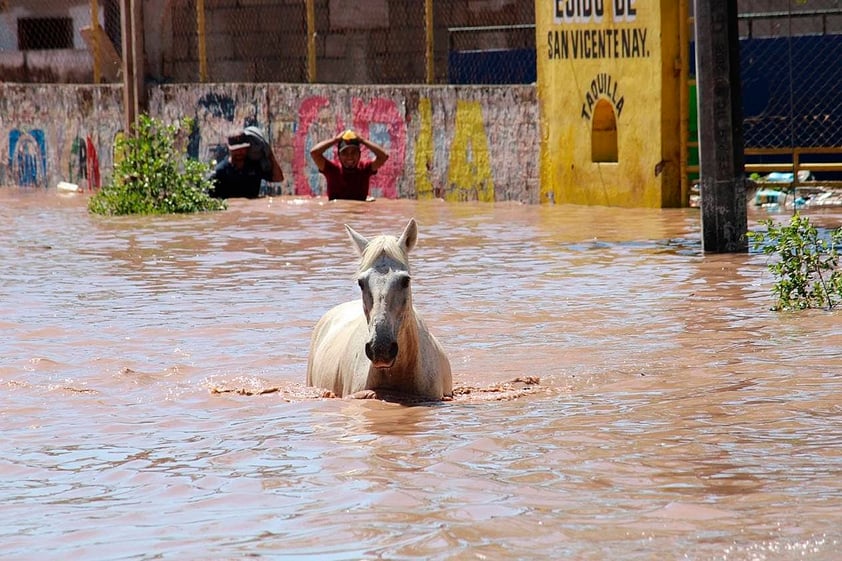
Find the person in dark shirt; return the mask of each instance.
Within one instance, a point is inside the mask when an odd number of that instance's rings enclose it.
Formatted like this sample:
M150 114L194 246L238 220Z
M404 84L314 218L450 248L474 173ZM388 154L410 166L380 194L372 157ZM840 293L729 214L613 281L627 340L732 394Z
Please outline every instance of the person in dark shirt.
M325 176L327 184L327 196L329 200L344 199L364 201L368 199L370 179L385 162L389 156L388 152L382 147L361 136L350 130L346 130L334 137L321 142L312 148L310 154L319 171ZM324 157L324 152L332 146L337 146L338 163L329 160ZM375 156L374 160L362 161L361 156L361 146L368 148Z
M237 197L256 198L261 195L261 181L281 182L284 178L283 172L262 132L255 127L248 127L244 131L228 137L228 157L216 166L210 177L214 186L211 195L216 198L224 199Z

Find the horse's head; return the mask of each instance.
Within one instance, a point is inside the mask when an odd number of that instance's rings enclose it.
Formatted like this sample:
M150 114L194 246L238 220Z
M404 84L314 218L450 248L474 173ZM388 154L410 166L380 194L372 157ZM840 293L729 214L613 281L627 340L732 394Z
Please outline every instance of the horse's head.
M368 338L365 345L365 353L375 368L389 368L393 366L400 350L400 333L405 318L412 313L412 305L408 254L417 242L417 224L411 218L400 237L388 236L378 236L369 240L346 225L347 231L361 258L357 278L361 291L364 310L368 325Z

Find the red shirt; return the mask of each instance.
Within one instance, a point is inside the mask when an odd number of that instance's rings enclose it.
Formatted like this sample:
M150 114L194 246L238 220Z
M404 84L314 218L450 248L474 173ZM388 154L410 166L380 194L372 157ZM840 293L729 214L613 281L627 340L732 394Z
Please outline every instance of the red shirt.
M365 201L368 197L370 177L378 172L371 167L372 161L361 162L354 168L345 168L330 160L325 160L324 170L320 170L327 180L327 195L329 200L342 199Z

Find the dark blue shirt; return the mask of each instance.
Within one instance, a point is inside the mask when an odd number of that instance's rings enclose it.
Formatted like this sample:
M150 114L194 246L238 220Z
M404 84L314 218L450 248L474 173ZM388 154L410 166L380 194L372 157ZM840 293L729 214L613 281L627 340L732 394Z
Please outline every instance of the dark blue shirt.
M230 158L226 158L217 165L210 177L214 185L214 190L210 193L213 197L223 199L239 197L256 198L260 195L261 179L269 180L272 175L268 176L262 169L259 162L246 160L242 169L238 169L231 163Z

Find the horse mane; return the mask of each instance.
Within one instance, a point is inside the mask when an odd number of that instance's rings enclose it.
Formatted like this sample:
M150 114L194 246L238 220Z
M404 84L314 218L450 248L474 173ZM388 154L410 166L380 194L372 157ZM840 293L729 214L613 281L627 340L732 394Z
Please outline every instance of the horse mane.
M376 261L383 255L390 259L399 262L409 272L409 266L408 255L398 242L396 237L388 235L383 235L372 238L369 242L362 253L358 269L358 275L375 266Z

